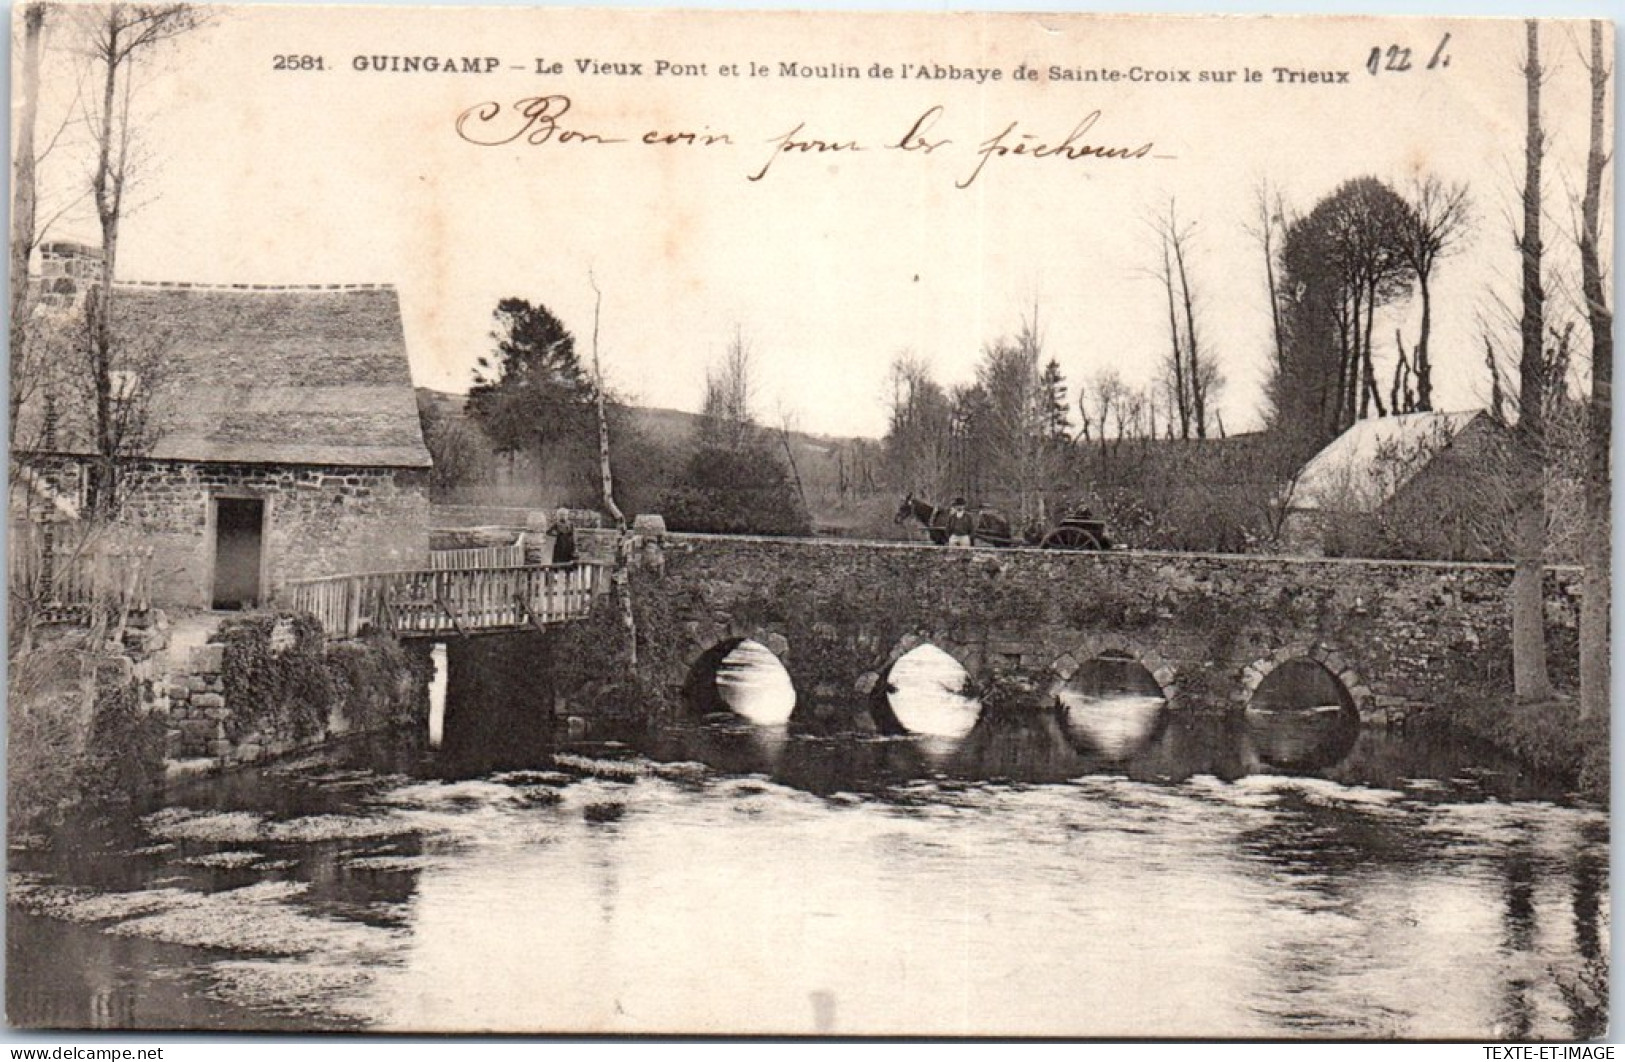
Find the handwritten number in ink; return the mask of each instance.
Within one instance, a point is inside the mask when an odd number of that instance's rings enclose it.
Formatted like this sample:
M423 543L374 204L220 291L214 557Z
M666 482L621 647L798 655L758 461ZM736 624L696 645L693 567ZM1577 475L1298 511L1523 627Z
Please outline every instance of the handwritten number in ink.
M1412 50L1408 47L1396 45L1376 46L1371 49L1365 64L1367 71L1374 76L1382 72L1403 73L1414 69L1412 62ZM1423 70L1433 70L1448 67L1450 58L1446 51L1451 35L1444 33Z
M1397 45L1391 45L1384 49L1380 47L1373 47L1366 63L1366 68L1373 76L1381 71L1398 72L1406 72L1412 68L1410 60L1411 50Z
M1425 69L1432 70L1438 67L1445 67L1449 65L1450 59L1445 50L1451 35L1447 32L1440 41Z

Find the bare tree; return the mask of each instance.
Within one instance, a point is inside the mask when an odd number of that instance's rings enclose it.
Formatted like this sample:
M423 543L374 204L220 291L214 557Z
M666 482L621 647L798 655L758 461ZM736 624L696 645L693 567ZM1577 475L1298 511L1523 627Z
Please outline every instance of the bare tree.
M1102 459L1106 458L1109 452L1115 452L1124 437L1123 428L1128 418L1127 411L1123 408L1129 401L1130 393L1117 370L1109 367L1097 370L1092 387L1094 398L1092 412L1083 407L1080 393L1080 410L1086 421L1092 419L1097 428L1099 449ZM1114 436L1112 429L1114 422L1117 430Z
M705 444L723 448L742 449L753 441L758 428L752 409L755 391L752 350L737 326L734 337L719 363L707 368L705 396L702 407L702 438Z
M127 190L133 175L133 105L137 68L161 45L196 28L202 20L198 10L187 4L115 4L89 7L80 11L85 47L100 87L100 98L87 106L86 120L92 131L95 155L90 184L102 241L101 282L90 292L86 305L88 367L94 389L95 428L94 447L98 459L92 483L93 508L100 513L110 513L116 505L116 475L119 444L115 436L119 402L115 393L118 356L114 331L114 280Z
M1435 263L1454 249L1469 225L1470 207L1466 186L1462 184L1445 185L1434 176L1417 180L1410 197L1411 212L1405 217L1405 232L1399 246L1417 280L1420 299L1420 322L1410 367L1416 381L1416 410L1432 410L1432 392L1430 346L1432 307L1430 282Z
M802 507L810 513L811 509L791 439L792 434L796 429L794 415L781 405L779 412L777 433L791 478Z
M11 440L15 448L19 413L35 374L26 370L30 345L27 333L31 300L30 258L36 241L37 204L35 135L38 111L39 81L39 56L46 11L44 3L27 4L22 13L23 38L19 50L18 91L13 168L13 206L11 239L10 346L12 361L10 401Z
M933 377L929 365L917 355L905 352L894 358L889 371L889 421L885 445L893 486L938 498L950 487L953 460L953 408L948 394Z
M1255 220L1248 226L1248 230L1258 242L1264 259L1267 291L1271 311L1272 338L1277 366L1284 364L1285 355L1280 293L1277 274L1278 234L1288 229L1285 204L1279 192L1272 189L1266 179L1255 187Z
M1545 295L1542 278L1541 187L1544 140L1540 107L1542 72L1539 53L1538 22L1532 18L1526 22L1527 57L1524 67L1527 118L1525 183L1522 191L1523 229L1518 239L1522 268L1521 352L1519 362L1519 413L1515 433L1519 463L1519 486L1513 550L1515 567L1512 588L1512 632L1515 695L1521 702L1547 700L1551 695L1545 643L1542 576L1545 542L1545 513L1543 482L1546 361L1544 346Z
M1019 517L1023 525L1036 518L1046 468L1046 404L1041 372L1042 346L1036 315L1024 321L1017 336L987 347L977 368L977 386L986 398L985 443L999 475L1017 490Z
M1582 286L1591 332L1591 388L1586 445L1585 490L1585 526L1582 553L1584 577L1580 632L1580 716L1607 715L1610 683L1611 493L1609 458L1611 445L1612 316L1599 249L1602 180L1609 159L1605 146L1605 117L1610 70L1604 60L1602 21L1591 22L1589 71L1591 94L1589 141L1580 236Z
M1170 333L1170 349L1168 367L1172 403L1177 414L1182 438L1189 438L1192 409L1186 375L1186 356L1176 304L1176 286L1172 244L1182 237L1177 225L1174 204L1170 201L1168 215L1159 217L1152 222L1161 243L1161 258L1159 278L1165 290Z
M40 304L31 268L31 256L56 219L83 199L84 191L57 204L41 218L38 166L57 145L70 121L65 118L47 138L43 147L38 146L40 56L50 5L36 1L25 6L19 19L23 38L15 45L19 58L13 167L13 206L11 240L9 385L10 439L14 459L19 452L44 446L49 439L19 435L24 407L36 402L55 405L62 372L64 328L37 313ZM43 422L35 417L30 426L37 430ZM54 416L43 418L46 425L53 423Z
M611 581L619 607L622 626L626 634L627 661L630 668L638 664L637 627L629 580L631 538L625 534L627 524L625 516L615 501L610 446L609 421L606 411L604 383L599 348L602 294L594 276L589 270L589 282L595 296L592 341L593 370L600 473L603 506L622 533L617 540L617 561L611 574Z
M595 295L592 340L595 408L598 433L598 444L601 488L604 507L619 528L625 529L626 524L625 516L615 500L610 445L609 421L606 410L605 390L599 350L599 341L602 294L595 277L589 270L589 282Z
M1177 204L1170 199L1166 213L1153 218L1152 225L1161 245L1161 260L1158 278L1164 287L1167 298L1170 329L1169 388L1178 417L1181 438L1206 438L1209 424L1208 409L1210 398L1223 384L1216 360L1209 354L1204 354L1188 260L1196 223L1182 223L1177 214Z

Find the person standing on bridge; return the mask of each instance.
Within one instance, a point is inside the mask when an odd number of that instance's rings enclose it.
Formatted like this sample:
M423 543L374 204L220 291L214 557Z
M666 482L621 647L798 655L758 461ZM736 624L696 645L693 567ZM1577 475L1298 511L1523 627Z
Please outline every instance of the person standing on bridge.
M945 527L948 537L947 546L957 548L970 548L972 544L972 536L975 526L975 520L966 508L966 500L962 497L955 497L948 514Z

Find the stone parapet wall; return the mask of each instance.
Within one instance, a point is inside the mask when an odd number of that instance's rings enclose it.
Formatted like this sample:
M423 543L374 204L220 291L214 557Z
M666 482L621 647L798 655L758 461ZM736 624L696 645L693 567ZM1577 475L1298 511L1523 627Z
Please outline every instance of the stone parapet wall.
M1214 709L1241 706L1270 671L1288 659L1314 659L1340 678L1367 719L1396 722L1449 696L1457 682L1473 676L1492 683L1508 665L1510 566L1139 552L1077 553L1035 550L956 550L914 545L673 535L643 542L629 554L640 559L634 586L654 629L641 632L668 685L683 682L689 662L728 638L779 639L782 658L804 700L838 696L873 685L906 644L929 641L959 658L973 676L1003 664L1048 671L1059 679L1105 651L1140 659L1173 694L1175 704ZM1547 572L1547 614L1554 675L1563 683L1573 666L1563 634L1577 627L1580 572L1555 568Z

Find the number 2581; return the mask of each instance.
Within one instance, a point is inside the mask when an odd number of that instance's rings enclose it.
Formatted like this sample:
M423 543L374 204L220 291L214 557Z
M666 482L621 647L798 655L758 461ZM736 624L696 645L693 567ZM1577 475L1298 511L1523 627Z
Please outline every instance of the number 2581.
M323 57L311 55L298 55L288 54L273 56L273 70L280 71L318 71L324 69Z

